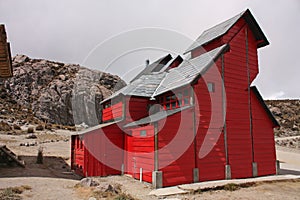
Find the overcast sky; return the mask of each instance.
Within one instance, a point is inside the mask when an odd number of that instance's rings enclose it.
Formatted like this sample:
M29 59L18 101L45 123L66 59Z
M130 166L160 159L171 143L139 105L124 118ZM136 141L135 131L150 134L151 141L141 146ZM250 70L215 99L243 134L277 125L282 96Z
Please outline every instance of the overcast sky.
M87 67L107 71L118 74L126 80L143 68L145 59L155 60L170 50L174 53L181 53L205 30L249 8L255 17L271 44L259 50L260 73L255 83L265 99L300 98L299 86L300 62L299 56L300 36L300 0L229 0L225 1L215 0L204 1L194 0L179 1L171 0L95 0L92 1L72 0L67 1L59 0L0 0L0 22L5 24L13 55L24 54L34 58L41 58L69 63L81 64Z

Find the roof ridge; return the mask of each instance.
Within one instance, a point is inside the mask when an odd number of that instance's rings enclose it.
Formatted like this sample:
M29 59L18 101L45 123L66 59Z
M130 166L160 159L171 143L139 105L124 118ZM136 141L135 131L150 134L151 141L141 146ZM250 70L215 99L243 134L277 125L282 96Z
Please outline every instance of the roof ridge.
M212 27L203 31L199 37L190 45L184 53L185 54L207 43L221 36L227 32L245 13L250 11L251 10L247 9L231 18L230 18L224 21L223 21ZM215 32L213 33L217 35L210 37L212 38L205 38L205 36L207 37L207 34L222 26L224 26L222 30L219 31L222 33L217 34ZM204 41L198 41L203 38Z

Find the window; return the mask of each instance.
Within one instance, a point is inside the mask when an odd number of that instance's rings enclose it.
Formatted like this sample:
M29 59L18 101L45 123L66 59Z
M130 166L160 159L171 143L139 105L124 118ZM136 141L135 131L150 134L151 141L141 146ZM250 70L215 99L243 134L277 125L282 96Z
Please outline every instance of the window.
M166 110L175 109L183 106L190 105L190 90L189 88L185 88L176 92L174 93L176 94L171 94L158 98L158 103L161 104L162 108L161 111L162 109Z
M148 135L147 134L146 130L141 130L140 132L140 136L144 137Z
M111 103L105 103L103 107L104 109L107 108L111 107Z
M215 92L215 87L214 83L209 82L208 84L207 82L208 91L211 92Z
M186 106L184 105L189 105L190 103L190 96L188 88L187 90L186 88L183 92L183 105Z

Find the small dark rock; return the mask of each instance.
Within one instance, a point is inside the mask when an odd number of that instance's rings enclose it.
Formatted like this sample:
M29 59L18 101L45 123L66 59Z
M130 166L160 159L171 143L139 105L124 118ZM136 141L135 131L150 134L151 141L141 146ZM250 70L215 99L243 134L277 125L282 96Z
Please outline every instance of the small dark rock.
M36 126L36 130L39 131L43 131L44 130L44 126L41 124L40 124Z
M31 134L27 136L26 139L36 139L38 137L34 134Z

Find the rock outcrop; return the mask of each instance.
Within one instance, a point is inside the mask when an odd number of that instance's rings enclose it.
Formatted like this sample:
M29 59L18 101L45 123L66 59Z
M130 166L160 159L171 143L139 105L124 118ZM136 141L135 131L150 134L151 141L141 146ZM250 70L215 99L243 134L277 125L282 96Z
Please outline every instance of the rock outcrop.
M33 116L44 122L54 124L71 125L84 123L90 126L98 124L101 117L101 113L100 102L105 98L112 94L112 92L118 90L127 84L117 76L95 70L88 69L74 64L67 64L39 59L32 59L24 55L18 55L13 58L14 77L1 81L2 89L1 95L6 96L23 110L31 112Z
M275 135L279 137L283 137L296 136L300 135L300 100L269 100L265 101L272 113L277 120L281 126L279 130L275 130Z

